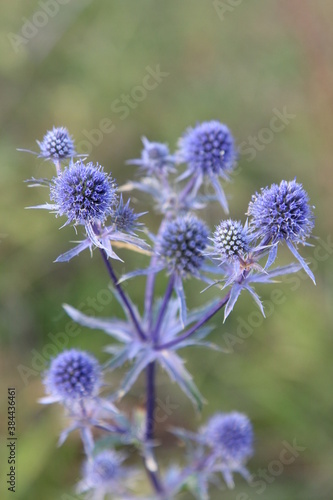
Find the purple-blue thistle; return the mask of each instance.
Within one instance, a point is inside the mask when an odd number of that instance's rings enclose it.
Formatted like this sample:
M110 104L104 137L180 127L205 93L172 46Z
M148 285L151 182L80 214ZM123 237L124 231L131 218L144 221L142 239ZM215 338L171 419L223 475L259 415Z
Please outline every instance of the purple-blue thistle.
M250 227L256 236L268 243L275 243L281 240L288 240L295 243L303 243L309 237L314 226L312 209L309 205L309 199L308 195L301 185L294 180L288 182L284 180L278 185L273 183L270 187L262 188L260 193L254 194L248 208L248 215L251 216L250 223Z
M36 141L40 148L40 152L39 156L48 159L57 160L61 160L75 156L76 152L75 153L74 143L67 129L63 127L53 127L52 130L47 132L44 137L42 141Z
M116 230L123 232L133 233L137 227L142 224L137 222L138 218L143 214L136 214L130 206L129 207L130 200L128 200L125 205L121 194L120 199L118 204L112 213L112 218L114 225L115 223Z
M114 481L119 478L120 471L121 471L120 467L123 460L116 452L110 450L104 450L91 459L86 462L85 469L85 476L88 483L93 487L98 487L106 485Z
M238 221L229 219L221 221L219 225L217 226L212 239L214 247L214 255L223 262L226 261L230 261L238 259L244 259L244 257L250 249L250 243L246 228Z
M178 160L185 163L189 166L186 171L180 178L185 178L192 175L196 191L200 186L206 177L208 178L213 186L218 200L226 213L228 213L228 205L226 197L219 181L219 177L229 181L228 174L234 169L236 162L237 155L233 137L228 127L220 122L213 120L214 121L204 122L193 128L189 128L179 140Z
M314 217L309 202L308 194L296 180L288 181L283 180L279 185L273 183L270 187L262 188L260 193L256 193L249 204L247 215L251 216L250 222L249 226L254 236L261 239L261 243L264 247L270 244L271 248L267 262L266 268L270 267L275 260L277 251L277 244L284 240L292 253L297 259L310 278L315 282L314 276L308 265L301 256L297 249L297 244L306 244L306 240L311 234L314 224Z
M117 187L114 181L109 175L105 173L102 167L91 162L84 164L81 159L65 169L61 175L54 179L54 184L51 189L51 199L57 204L57 214L61 216L66 215L68 219L67 223L82 224L97 222L103 223L108 215L112 213L115 204L117 200Z
M176 217L177 218L166 223L161 234L157 240L156 251L162 260L165 260L170 271L176 271L180 276L192 275L196 275L204 262L204 257L203 252L207 245L209 232L207 226L201 221L194 216L190 215Z
M215 453L222 456L225 460L241 464L253 454L253 431L251 423L247 416L237 412L233 412L228 414L219 413L210 418L207 424L202 430L203 440Z
M208 484L221 472L229 488L234 486L233 474L237 472L250 479L245 463L253 453L253 430L249 419L241 413L215 414L197 434L180 431L180 435L196 444L191 464L170 482L167 476L161 480L154 452L154 425L156 365L160 365L200 410L203 399L177 350L193 345L215 349L215 345L204 340L210 331L207 321L223 308L227 319L243 289L248 290L264 315L263 306L251 283L272 283L276 277L298 271L300 267L297 263L267 271L276 258L278 243L283 240L313 280L313 274L298 252L297 243L305 244L313 228L313 216L307 193L295 180L264 188L254 195L249 205L250 226L231 219L222 220L212 235L213 247L208 247L208 226L189 212L203 207L213 196L199 194L202 183L208 179L216 191L216 196L227 213L227 201L219 182L220 178L226 179L234 167L237 154L233 138L227 126L210 120L187 130L179 142L178 160L187 163L187 170L172 183L166 174L173 171L176 161L165 144L150 142L144 137L141 158L128 162L140 166L146 175L141 183L131 183L126 187L141 189L157 200L164 217L156 237L152 236L156 246L148 269L137 269L120 280L107 258L119 258L112 249L111 242L119 242L150 253L148 245L134 234L139 216L118 196L115 181L97 164L73 161L62 171L61 160L75 156L73 141L65 128L53 128L39 144L41 157L53 160L58 174L52 179L30 179L30 186L50 186L52 203L30 208L53 210L59 216L66 215L68 224L84 225L88 237L56 260L66 262L86 248L98 247L127 319L90 317L69 306L64 306L70 317L85 327L103 330L120 343L105 348L112 356L106 366L110 371L130 361L130 366L113 399L123 397L131 388L142 371L146 369L147 381L145 432L137 432L130 419L120 414L108 398L97 397L102 384L102 370L97 360L86 352L73 349L61 353L52 360L44 378L48 396L40 400L44 404L60 402L68 409L73 423L61 434L59 443L63 443L71 431L79 429L87 458L78 488L79 493L89 492L87 497L98 500L110 495L121 498L129 498L126 485L130 470L122 465L124 457L117 452L107 450L96 453L101 443L95 441L94 428L118 435L114 443L133 444L142 452L147 472L157 495L162 498L173 498L183 486L187 475L195 476L198 498L208 498ZM223 275L224 288L231 286L225 297L207 303L199 310L191 310L188 315L182 279L192 276L205 280L212 286L218 283L203 275L203 270ZM145 309L141 316L122 286L123 279L148 273L145 297ZM167 269L169 281L162 300L157 299L155 278L158 272ZM220 266L204 266L206 254L220 261ZM268 253L265 270L257 262ZM188 182L180 191L178 182L187 178ZM134 421L141 422L141 414ZM109 216L110 224L104 224Z
M148 175L155 175L159 176L168 172L174 170L174 165L175 161L173 156L170 154L168 146L165 144L157 142L150 142L147 138L143 137L142 140L144 146L141 152L141 158L127 161L126 163L140 166L142 170L145 170Z
M236 151L233 137L228 127L218 121L214 120L208 122L204 122L193 128L189 128L182 137L179 142L179 155L182 161L188 164L189 168L195 173L199 172L209 175L214 174L225 178L227 173L231 172L234 168L236 157Z
M72 349L63 352L53 359L48 370L44 381L48 393L56 399L60 401L72 402L93 397L97 394L101 384L101 369L96 359L91 355L83 351Z
M123 467L124 456L112 450L104 450L93 456L88 458L83 467L83 477L77 488L77 493L81 493L90 492L88 498L101 500L110 495L114 495L118 498L129 498L125 483L130 471L133 475L133 470Z

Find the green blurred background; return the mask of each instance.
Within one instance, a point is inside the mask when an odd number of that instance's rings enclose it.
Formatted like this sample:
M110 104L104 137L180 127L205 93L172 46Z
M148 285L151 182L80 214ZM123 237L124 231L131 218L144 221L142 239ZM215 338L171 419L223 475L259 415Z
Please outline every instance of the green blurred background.
M225 188L230 198L231 217L243 219L251 194L264 185L295 177L302 182L316 208L315 247L300 250L311 262L318 282L316 287L301 274L297 280L257 288L268 308L268 319L261 321L249 296L242 297L224 326L221 313L216 319L212 340L233 350L230 355L192 350L184 352L188 367L208 402L201 417L197 416L179 390L160 373L158 388L160 398L178 405L166 423L194 428L213 412L236 409L250 416L256 433L256 452L248 467L256 476L261 468L269 470L264 489L249 486L239 477L235 491L212 492L211 497L239 500L312 500L333 498L332 392L332 292L333 250L330 245L332 234L332 152L333 99L332 34L333 3L325 0L180 1L53 1L54 15L48 14L45 23L45 4L35 1L14 0L0 3L1 175L1 375L0 379L2 420L5 434L6 393L8 385L17 387L18 453L17 500L59 500L79 480L82 449L76 433L62 448L56 448L57 437L64 424L61 411L56 406L44 408L35 401L44 394L39 373L45 366L36 360L50 340L49 335L62 332L69 321L61 311L63 301L85 309L89 299L107 295L108 280L98 255L91 259L88 252L66 264L53 264L54 259L69 248L74 235L72 228L58 229L62 222L44 211L26 211L23 207L46 202L46 191L26 188L25 178L53 175L52 166L32 155L16 152L17 147L37 150L36 142L54 125L66 125L83 151L91 150L90 159L102 163L122 184L134 175L135 167L125 166L126 159L139 157L142 136L174 145L186 127L202 120L219 119L229 125L242 149L234 181ZM103 361L102 347L106 339L102 333L83 330L70 344L90 350ZM160 456L164 467L174 458L180 461L182 450L160 426L157 433L166 446ZM144 97L134 87L141 86L148 69L158 66L167 75ZM304 448L290 465L279 466L279 456L286 444L295 441ZM144 405L142 378L122 404L128 410ZM281 132L266 132L276 111L291 114ZM138 97L124 117L117 107L117 99L132 92ZM147 263L146 257L123 251L127 270ZM191 283L187 301L199 305L203 298L200 284ZM216 203L205 215L211 228L224 216ZM143 280L139 279L129 286L133 297L141 305ZM1 440L0 467L3 474L7 472L5 442ZM101 314L121 314L117 305L111 300ZM106 119L113 121L113 132L96 133ZM253 155L246 151L250 136L260 139ZM132 198L138 212L147 207L137 194ZM150 227L157 227L157 217L152 213L144 217ZM0 498L8 498L2 473ZM288 253L281 251L279 263L290 261ZM115 387L122 374L114 373L112 383ZM18 370L35 369L22 378ZM93 132L95 145L84 143ZM158 282L161 294L165 282ZM246 340L238 335L246 330ZM125 269L116 264L118 273Z

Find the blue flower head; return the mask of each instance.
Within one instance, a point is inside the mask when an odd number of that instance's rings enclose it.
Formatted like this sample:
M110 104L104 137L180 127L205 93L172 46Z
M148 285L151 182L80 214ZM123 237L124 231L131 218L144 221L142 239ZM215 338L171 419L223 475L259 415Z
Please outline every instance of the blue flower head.
M88 399L95 396L101 384L101 369L96 359L91 355L83 351L72 349L63 352L53 359L45 378L45 383L48 393L54 397L54 401L60 401L73 402L84 399Z
M119 477L120 467L122 460L114 451L104 450L98 454L91 460L87 462L85 471L87 479L92 486L97 487L115 481Z
M268 242L274 243L283 240L288 240L297 243L303 243L310 235L314 225L313 220L313 214L309 204L309 198L306 192L301 185L294 180L288 182L284 180L278 185L273 183L270 187L262 188L260 193L254 194L248 208L248 213L251 217L250 226L257 236Z
M253 431L251 423L245 415L237 412L233 412L228 414L219 413L213 416L208 422L206 426L202 431L205 443L213 449L215 453L222 456L225 460L229 462L242 464L246 460L253 454Z
M176 217L177 218L166 223L165 227L157 241L157 246L156 250L162 260L166 261L170 271L176 271L179 275L184 276L189 274L196 275L204 261L203 251L205 250L208 240L208 229L206 225L194 216L190 215Z
M138 218L144 214L136 214L129 205L130 201L129 199L125 205L121 194L119 202L117 206L112 213L112 219L118 231L132 233L136 228L142 224L137 222Z
M167 145L162 143L156 142L150 142L147 138L143 137L142 140L144 147L142 150L140 159L134 159L127 162L129 164L139 165L141 169L146 171L147 174L160 176L174 170L174 165L175 161L173 156L170 155L169 149Z
M66 158L71 158L76 154L75 152L74 143L67 129L63 127L53 127L52 131L48 131L41 142L37 141L40 148L40 156L46 159L58 160L62 160Z
M247 233L247 229L238 221L227 219L229 220L224 220L217 226L213 236L214 252L217 257L222 261L231 261L235 259L243 259L246 253L249 251L250 247L249 237Z
M273 183L270 187L262 188L260 193L254 194L248 208L248 215L251 216L250 223L250 227L254 236L261 239L264 246L268 245L272 246L266 267L269 267L274 261L276 257L276 247L279 242L285 241L288 247L293 254L313 281L315 283L314 275L307 264L298 252L297 248L297 244L306 244L306 240L311 234L314 224L314 218L313 213L309 204L309 199L308 195L301 185L294 180L288 182L284 180L278 185Z
M102 167L94 164L90 162L85 165L81 159L65 169L61 175L54 179L54 185L51 190L51 199L56 202L58 215L66 215L68 219L67 223L82 224L97 222L103 223L108 215L112 213L113 207L117 200L116 189L116 185L109 175L104 172Z
M93 496L88 498L100 499L105 498L106 495L119 495L122 499L124 495L128 498L125 483L129 475L129 472L134 472L132 470L127 468L122 465L124 458L121 454L111 450L104 450L91 457L85 462L83 469L83 477L78 486L77 491L78 493L93 492Z
M214 121L204 122L193 128L188 129L179 141L179 149L178 153L180 161L187 163L188 167L188 174L196 176L201 182L204 177L208 177L212 183L218 198L226 213L228 210L227 201L218 180L218 176L228 181L228 175L234 168L237 155L233 137L228 127L220 122L213 120Z
M195 172L200 171L205 174L212 174L224 176L233 169L236 157L236 153L233 136L227 126L217 121L213 120L199 124L195 127L187 130L179 142L181 159L188 164L189 168Z

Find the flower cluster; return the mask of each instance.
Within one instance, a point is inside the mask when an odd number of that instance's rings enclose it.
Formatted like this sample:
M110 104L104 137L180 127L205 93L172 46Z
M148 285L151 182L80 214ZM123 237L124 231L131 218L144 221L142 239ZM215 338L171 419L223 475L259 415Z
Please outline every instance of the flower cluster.
M176 498L180 491L188 490L199 500L209 500L209 487L218 484L219 475L230 489L234 486L234 474L239 473L247 482L251 478L246 464L253 454L254 433L251 422L245 414L237 412L215 414L195 432L177 428L169 429L185 442L188 462L185 467L173 465L162 476L155 454L156 443L154 425L157 365L161 367L200 411L204 400L178 351L191 346L219 350L219 346L206 340L213 327L207 321L224 309L224 321L233 310L242 291L248 292L264 316L264 307L254 287L258 283L274 283L277 277L296 272L303 268L314 281L314 276L298 249L298 244L307 245L314 225L314 217L307 193L297 180L285 181L262 189L252 197L247 212L248 219L244 222L227 218L218 221L213 232L198 215L210 202L218 201L226 214L229 208L220 180L227 181L236 165L237 153L234 138L226 125L215 120L199 124L185 131L178 142L178 149L172 154L167 145L144 138L141 157L127 162L138 167L142 177L119 188L115 180L102 166L80 158L74 161L75 152L73 140L65 128L52 128L39 143L40 157L53 161L57 175L49 179L29 179L29 185L49 187L49 201L35 208L43 208L67 219L64 225L72 224L76 231L82 230L83 240L57 258L57 262L67 262L85 249L98 250L103 260L116 297L123 309L124 317L92 317L67 304L63 307L71 319L84 327L105 332L113 340L104 350L110 356L103 366L89 353L76 349L67 350L55 356L44 376L46 394L41 403L59 403L64 407L70 419L70 425L61 433L59 444L63 443L71 431L79 431L86 455L77 492L95 500L144 498L135 496L133 478L140 477L139 471L126 465L127 455L118 449L127 448L144 458L144 469L154 491L154 499ZM136 189L152 198L154 206L162 217L157 232L151 232L138 220L144 213L135 213L124 193ZM121 411L113 404L127 395L142 371L146 372L146 410ZM119 277L113 269L112 259L122 260L114 251L114 245L149 256L150 263ZM216 287L215 299L205 301L201 308L193 309L186 302L186 285L193 278L203 281L210 287ZM121 283L140 275L146 276L146 285L140 309L133 302ZM298 262L280 267L273 267L279 248L284 242ZM111 373L122 366L126 367L125 377L112 388L107 382L106 371ZM169 277L162 297L157 281L160 270ZM215 195L202 188L207 183L212 185Z
M57 160L61 160L75 156L75 152L74 143L67 129L63 127L53 127L52 130L47 132L44 137L42 141L36 141L40 148L40 156L46 159Z
M97 360L90 354L73 349L62 353L51 362L45 381L47 392L61 401L67 401L82 400L90 398L97 393L101 383L101 371Z
M212 238L216 254L222 261L245 258L245 256L248 252L250 248L249 236L246 228L244 228L240 221L224 220L217 226Z
M91 162L86 164L81 160L64 169L63 173L55 179L51 191L51 198L58 207L57 212L60 216L65 215L68 219L68 223L81 224L91 223L99 221L103 223L107 217L112 213L113 208L117 201L117 187L113 179L108 176L99 165L95 165Z
M168 221L162 231L157 240L156 249L157 254L166 262L171 272L173 271L185 276L197 274L204 261L203 251L205 250L208 239L208 229L204 223L192 215L180 216L173 220Z

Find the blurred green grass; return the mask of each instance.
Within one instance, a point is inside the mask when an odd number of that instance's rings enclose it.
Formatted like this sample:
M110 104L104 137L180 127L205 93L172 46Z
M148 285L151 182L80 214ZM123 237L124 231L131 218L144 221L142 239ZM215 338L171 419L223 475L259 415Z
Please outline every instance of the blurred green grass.
M125 160L139 156L142 136L174 145L185 128L201 120L220 119L230 126L239 144L269 125L274 109L286 109L296 117L251 161L241 154L238 174L227 188L232 218L243 218L252 192L267 184L295 177L304 184L316 209L316 235L325 241L332 236L332 103L333 99L332 36L333 4L324 0L243 1L220 18L212 2L187 1L81 1L59 6L59 11L34 37L15 51L7 34L20 32L24 22L41 9L39 3L16 0L1 4L0 72L1 182L1 280L1 410L5 412L6 387L16 385L18 393L19 472L17 498L27 500L44 499L57 500L70 491L79 476L82 451L76 435L60 450L55 445L63 421L57 408L42 409L35 401L44 393L38 372L30 377L25 385L17 370L18 365L31 366L35 350L41 352L49 341L48 334L62 331L69 320L60 312L63 301L78 306L108 287L101 261L86 254L66 264L52 264L53 259L68 248L74 232L69 228L58 231L61 222L44 212L29 212L23 207L45 202L45 191L28 190L23 179L51 174L51 166L33 156L16 152L16 147L36 149L36 143L52 125L66 125L79 143L106 118L112 120L116 128L92 149L90 157L103 165L122 183L134 175L134 167L125 166ZM249 467L254 474L278 458L284 441L296 441L307 449L272 482L261 495L239 478L235 492L212 493L212 498L247 500L256 498L294 500L329 500L333 495L332 407L332 296L333 256L328 253L316 269L317 287L303 279L295 292L290 282L278 285L286 299L241 343L236 343L232 355L186 351L187 365L208 401L202 420L197 418L181 393L161 374L159 390L162 399L168 395L180 406L167 423L195 427L214 411L236 409L249 415L256 429L256 453ZM115 100L142 83L147 67L157 67L170 74L123 120L111 107ZM255 309L248 297L243 296L226 325L218 315L212 340L224 344L228 341L225 333L236 334L240 319L247 321ZM71 344L89 349L99 357L105 338L102 333L83 331ZM141 406L143 383L141 379L124 405ZM127 270L146 263L145 258L124 251ZM166 442L166 451L160 454L165 465L174 455L162 426L158 428L159 437ZM206 215L212 229L223 215L216 204ZM189 302L201 303L200 284L188 287ZM139 279L131 288L132 296L141 303L143 281ZM270 301L272 286L259 289L263 298ZM113 301L105 314L121 313ZM156 227L155 215L144 216L147 224ZM140 212L146 207L136 196L132 198ZM1 470L5 462L3 446L0 451ZM308 248L302 253L310 259L314 249ZM115 374L111 381L115 386L121 375ZM2 483L1 498L7 497Z

